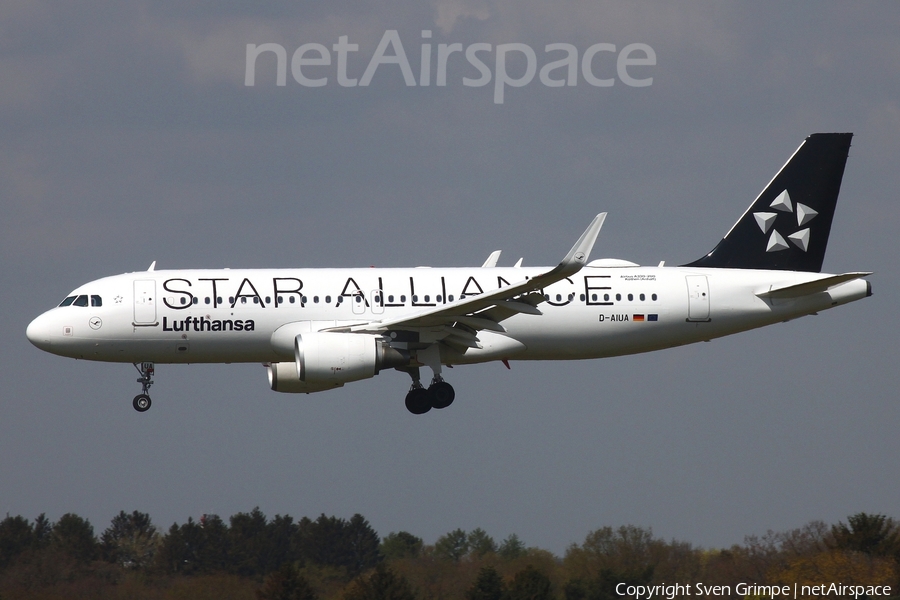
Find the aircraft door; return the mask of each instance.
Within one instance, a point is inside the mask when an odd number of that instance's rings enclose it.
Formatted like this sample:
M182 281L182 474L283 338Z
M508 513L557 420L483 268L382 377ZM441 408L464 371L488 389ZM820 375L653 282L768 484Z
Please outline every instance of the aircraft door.
M373 290L371 293L370 306L373 314L381 314L384 312L383 293L381 290Z
M352 312L355 314L360 315L365 313L367 302L364 293L361 291L356 291L351 297Z
M158 324L156 312L156 297L155 290L156 284L155 280L134 280L134 324L149 326Z
M692 275L686 277L689 303L688 310L688 321L710 321L710 306L708 281L706 276L700 276Z

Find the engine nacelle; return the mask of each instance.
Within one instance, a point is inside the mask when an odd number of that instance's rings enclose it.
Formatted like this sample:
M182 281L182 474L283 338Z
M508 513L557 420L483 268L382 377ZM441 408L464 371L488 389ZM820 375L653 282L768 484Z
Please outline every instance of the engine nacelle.
M297 370L297 366L295 362L280 362L267 365L269 386L273 391L285 393L313 393L341 387L344 383L337 383L318 385L311 385L299 380Z
M269 380L271 388L275 391L294 393L310 393L340 387L345 383L373 377L382 369L409 365L410 356L407 352L393 349L377 335L333 332L310 332L297 335L294 342L295 363L280 362L269 365Z

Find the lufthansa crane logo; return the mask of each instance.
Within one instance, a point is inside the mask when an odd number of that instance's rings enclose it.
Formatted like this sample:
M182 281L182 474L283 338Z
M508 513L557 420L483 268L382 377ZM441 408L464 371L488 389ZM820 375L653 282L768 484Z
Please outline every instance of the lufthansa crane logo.
M89 321L89 326L94 330L99 330L102 326L102 320L98 317L92 317Z
M764 234L769 234L771 230L766 247L766 252L778 252L789 248L789 242L804 252L808 250L810 238L810 231L808 227L798 230L785 238L780 232L773 228L779 212L755 212L753 214L759 227ZM784 213L791 213L796 216L797 228L802 227L808 223L817 216L818 212L801 203L797 202L795 207L791 200L788 191L785 190L775 198L769 206L775 210Z

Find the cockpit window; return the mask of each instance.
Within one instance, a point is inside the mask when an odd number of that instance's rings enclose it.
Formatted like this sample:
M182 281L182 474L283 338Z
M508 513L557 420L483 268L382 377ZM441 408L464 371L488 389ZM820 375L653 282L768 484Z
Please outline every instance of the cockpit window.
M94 307L98 307L102 306L102 298L98 295L92 295L90 296L91 306Z
M64 307L69 306L75 301L76 297L77 296L70 296L66 298L59 304L59 307Z
M86 295L79 295L75 300L73 304L74 304L74 306L84 307L88 306L88 296Z

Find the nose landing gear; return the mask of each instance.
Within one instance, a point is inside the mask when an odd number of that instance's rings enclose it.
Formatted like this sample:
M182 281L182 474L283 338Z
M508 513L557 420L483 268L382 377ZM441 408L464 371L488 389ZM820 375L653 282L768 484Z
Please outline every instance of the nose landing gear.
M145 412L151 407L151 399L148 393L150 386L153 384L152 377L155 371L153 363L145 362L139 366L135 363L135 367L142 376L136 381L142 384L142 393L134 397L133 402L133 408L139 412Z

